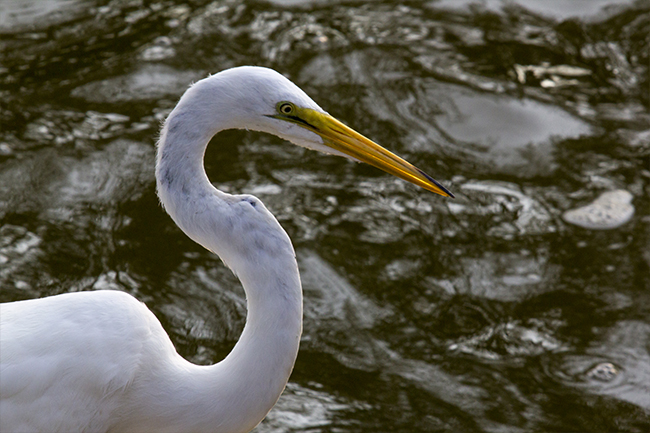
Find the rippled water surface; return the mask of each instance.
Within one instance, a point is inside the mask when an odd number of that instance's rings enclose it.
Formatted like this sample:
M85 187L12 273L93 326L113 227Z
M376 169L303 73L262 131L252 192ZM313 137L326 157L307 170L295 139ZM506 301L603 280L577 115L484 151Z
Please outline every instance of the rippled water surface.
M405 432L650 431L650 124L649 95L650 9L646 1L483 1L373 2L279 1L7 0L0 2L0 301L11 301L80 290L119 289L136 295L157 314L181 354L196 363L216 363L234 345L245 322L245 300L238 281L215 257L185 237L158 205L154 190L153 163L157 128L188 84L212 72L243 64L267 65L287 75L333 115L429 172L455 192L456 200L441 198L369 167L299 149L268 135L235 131L219 134L206 154L206 169L214 184L225 191L253 193L262 199L290 234L296 248L305 292L305 325L299 358L287 389L258 432Z

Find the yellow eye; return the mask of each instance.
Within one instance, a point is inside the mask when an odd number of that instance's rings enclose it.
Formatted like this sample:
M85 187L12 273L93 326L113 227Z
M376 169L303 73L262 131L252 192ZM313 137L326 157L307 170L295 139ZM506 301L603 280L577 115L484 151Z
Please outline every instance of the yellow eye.
M291 115L294 113L295 109L294 105L292 103L288 102L281 102L277 104L277 109L280 114L287 115Z

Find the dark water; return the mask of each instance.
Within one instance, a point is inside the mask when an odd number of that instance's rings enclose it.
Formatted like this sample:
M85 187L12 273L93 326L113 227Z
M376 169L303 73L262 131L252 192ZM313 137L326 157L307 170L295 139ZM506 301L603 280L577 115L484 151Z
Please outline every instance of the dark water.
M287 390L258 432L407 432L650 431L650 124L649 95L650 7L646 1L472 1L388 2L271 1L1 0L0 5L0 301L8 301L82 290L119 289L136 295L158 315L182 355L199 364L219 361L235 343L245 319L245 303L240 285L216 258L186 238L158 206L154 191L153 156L158 127L188 83L216 71L245 63L273 67L290 77L330 113L429 172L452 189L458 199L444 199L365 166L302 150L271 136L236 131L221 134L207 153L206 168L213 183L224 190L257 194L277 216L295 243L305 291L305 326L300 355Z

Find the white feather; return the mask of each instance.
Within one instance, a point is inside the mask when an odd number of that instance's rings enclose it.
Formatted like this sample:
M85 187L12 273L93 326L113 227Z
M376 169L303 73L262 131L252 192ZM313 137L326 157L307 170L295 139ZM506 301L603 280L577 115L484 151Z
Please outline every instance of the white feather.
M180 228L192 239L220 256L240 278L248 299L248 318L240 339L226 359L212 366L195 366L179 356L157 318L142 304L126 293L111 291L83 292L0 305L0 432L246 432L254 428L270 410L285 387L296 358L302 327L302 293L294 250L285 231L258 199L247 195L230 195L214 189L202 168L205 149L212 136L222 129L245 128L269 132L304 146L319 148L321 137L291 123L271 118L278 102L287 100L301 106L321 110L306 94L278 73L264 68L244 67L225 71L196 83L185 93L165 123L158 148L156 174L159 199Z

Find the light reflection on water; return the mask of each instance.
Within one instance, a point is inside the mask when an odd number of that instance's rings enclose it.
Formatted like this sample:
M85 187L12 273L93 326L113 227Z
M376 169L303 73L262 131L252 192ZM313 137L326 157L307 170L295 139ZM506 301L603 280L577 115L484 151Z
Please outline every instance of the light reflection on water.
M258 194L287 230L296 246L305 292L305 324L301 351L288 390L259 431L648 431L650 287L650 163L648 93L648 7L633 0L599 13L607 1L549 12L544 2L517 2L525 7L468 7L467 3L429 2L425 4L297 2L235 2L149 3L111 0L92 2L5 3L0 12L0 244L0 301L9 301L78 290L117 289L133 293L158 315L182 355L199 364L218 362L235 343L245 320L245 300L237 279L218 260L185 237L158 206L153 184L153 153L158 127L188 83L209 73L244 63L274 67L292 78L329 112L452 186L456 201L441 199L367 167L297 149L273 137L236 131L219 134L205 156L210 179L226 191ZM596 200L606 190L631 195L631 217L618 223ZM604 218L613 231L577 227L563 214L591 208L586 218ZM589 18L558 21L570 15Z
M78 14L83 10L84 6L83 0L4 0L0 6L0 29L11 31L32 29L35 27L41 27L45 24L55 23L61 21L66 21Z

